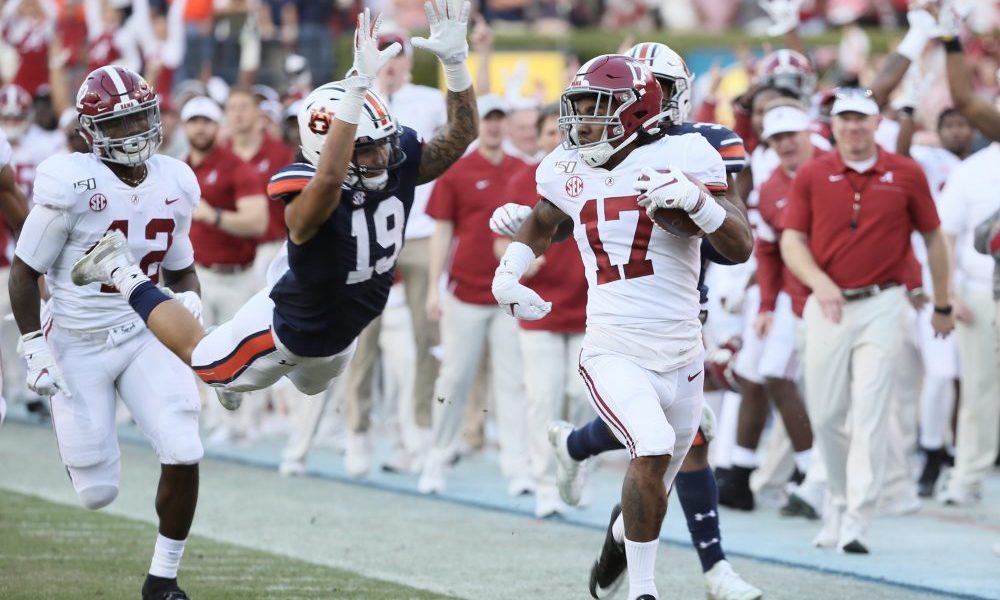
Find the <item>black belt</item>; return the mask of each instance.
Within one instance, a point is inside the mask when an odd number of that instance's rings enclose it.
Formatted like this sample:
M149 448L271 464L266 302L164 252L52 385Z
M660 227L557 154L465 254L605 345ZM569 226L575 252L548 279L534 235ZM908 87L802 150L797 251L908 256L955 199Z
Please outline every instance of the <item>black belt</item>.
M899 286L901 283L890 281L860 288L846 289L842 289L842 294L846 302L857 301L873 297L882 291Z

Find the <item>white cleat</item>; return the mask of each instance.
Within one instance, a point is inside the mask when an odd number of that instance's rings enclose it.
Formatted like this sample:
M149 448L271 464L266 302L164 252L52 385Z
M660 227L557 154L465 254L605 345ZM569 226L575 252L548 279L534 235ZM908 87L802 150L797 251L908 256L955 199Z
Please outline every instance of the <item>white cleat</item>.
M304 461L300 460L287 459L283 459L279 466L279 474L286 477L293 477L302 476L305 474L306 470Z
M113 230L105 234L99 242L74 264L71 273L71 278L74 284L82 286L94 283L111 284L111 273L118 268L135 265L136 262L129 249L126 237L119 231Z
M221 405L229 411L235 411L241 406L243 398L243 392L238 392L230 391L222 387L215 387L214 389Z
M418 492L426 495L443 493L446 487L446 473L447 465L433 449L429 453L421 473L418 483Z
M762 591L751 585L741 578L733 569L730 563L726 560L721 560L712 567L705 575L707 594L708 600L760 600L763 596Z
M586 470L583 462L576 461L569 454L567 446L567 438L574 428L572 424L565 421L554 421L548 427L548 437L556 458L556 473L557 485L561 498L567 505L574 506L579 504L584 491Z

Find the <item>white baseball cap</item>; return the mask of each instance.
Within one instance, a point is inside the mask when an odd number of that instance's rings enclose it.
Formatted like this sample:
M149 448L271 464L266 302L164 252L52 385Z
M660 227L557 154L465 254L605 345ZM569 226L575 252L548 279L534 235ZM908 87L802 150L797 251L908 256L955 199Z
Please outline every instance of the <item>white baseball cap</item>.
M477 98L477 104L479 117L484 118L492 112L499 112L506 116L509 112L509 107L506 101L500 96L492 94L486 94Z
M766 112L763 119L763 125L762 138L766 140L777 134L795 132L800 132L809 130L810 126L810 120L807 114L801 109L793 106L781 105L773 108Z
M854 112L869 116L879 115L880 111L878 105L874 99L870 90L859 88L844 88L837 91L835 95L835 100L831 110L831 115L837 115L849 112Z
M218 104L207 96L198 96L187 101L184 105L181 111L181 121L185 122L197 117L202 117L217 123L222 122L222 111Z

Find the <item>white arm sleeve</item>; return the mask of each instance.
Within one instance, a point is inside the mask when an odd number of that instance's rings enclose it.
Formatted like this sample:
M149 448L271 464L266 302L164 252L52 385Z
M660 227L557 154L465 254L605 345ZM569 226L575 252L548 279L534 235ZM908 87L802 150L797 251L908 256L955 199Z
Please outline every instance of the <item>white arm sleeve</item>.
M15 249L15 255L38 273L46 273L61 253L72 229L71 217L67 212L42 205L36 205L30 212L25 221Z
M190 239L189 234L191 226L191 219L190 215L182 220L178 221L171 246L168 250L161 264L163 269L174 271L178 271L186 268L192 265L194 261L194 255L193 246Z

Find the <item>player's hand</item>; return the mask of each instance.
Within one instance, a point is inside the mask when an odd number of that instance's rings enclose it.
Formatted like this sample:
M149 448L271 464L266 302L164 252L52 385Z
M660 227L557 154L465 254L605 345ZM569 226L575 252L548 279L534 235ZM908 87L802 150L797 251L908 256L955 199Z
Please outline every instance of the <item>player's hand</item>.
M784 35L790 32L798 27L800 20L800 13L802 5L802 0L758 0L758 4L771 19L774 23L767 29L767 34L772 37L776 37Z
M935 337L946 337L954 330L955 324L955 318L954 314L946 315L935 312L932 314L931 323L932 327L935 333Z
M495 209L491 217L489 223L490 228L495 234L503 236L514 237L521 227L532 211L531 207L515 203L507 203Z
M425 2L424 6L430 30L430 38L418 37L411 38L412 46L426 50L436 55L444 65L465 63L469 52L467 37L468 29L468 22L471 10L470 2L466 0L436 0L437 9L431 1Z
M819 303L822 314L830 321L836 324L841 323L843 307L846 301L840 288L828 277L824 275L820 281L813 288L813 294Z
M515 275L509 271L497 270L492 285L492 292L498 303L505 312L521 320L538 320L546 316L551 310L552 304L543 300L537 293L520 283Z
M403 49L397 41L384 50L379 50L377 41L382 19L380 14L372 23L370 10L366 8L358 17L358 23L354 37L354 61L352 67L343 83L349 87L358 88L367 88L371 86L376 76L385 64L399 53Z
M953 308L953 312L952 314L955 320L966 325L971 326L975 324L975 319L973 314L969 307L959 297L954 297L951 301Z
M643 167L640 175L634 184L634 189L642 194L638 198L638 205L646 209L648 215L660 208L678 208L690 213L695 211L699 206L702 194L702 190L696 185L679 169L669 168L661 172L649 167Z
M773 312L762 312L757 315L753 324L753 329L758 338L765 338L771 329L774 321Z
M194 316L199 322L203 324L203 307L201 299L199 295L193 291L178 292L174 292L168 288L163 288L164 292L178 302Z
M41 331L37 331L22 336L18 348L27 365L27 386L34 392L45 397L50 397L60 391L67 396L71 394L56 363Z

